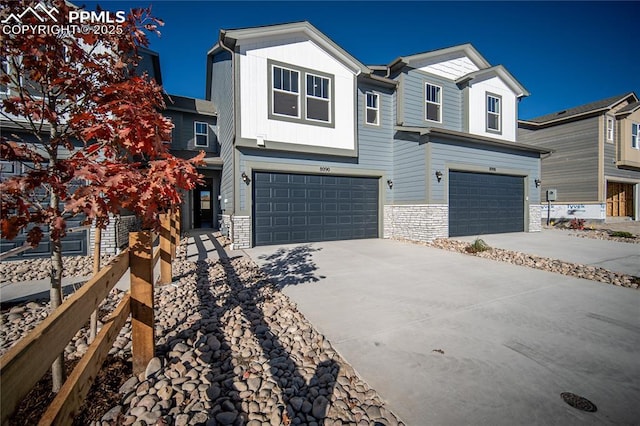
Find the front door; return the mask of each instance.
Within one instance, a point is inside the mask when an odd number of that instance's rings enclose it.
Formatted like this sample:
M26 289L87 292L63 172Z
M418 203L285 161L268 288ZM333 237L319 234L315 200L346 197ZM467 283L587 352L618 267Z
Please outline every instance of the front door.
M214 228L213 215L213 204L214 202L212 189L213 185L212 179L207 178L202 186L197 187L193 192L194 196L194 228Z

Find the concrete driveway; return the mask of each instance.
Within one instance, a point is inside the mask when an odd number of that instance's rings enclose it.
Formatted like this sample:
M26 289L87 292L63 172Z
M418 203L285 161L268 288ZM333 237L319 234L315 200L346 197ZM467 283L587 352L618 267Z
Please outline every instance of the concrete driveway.
M577 263L600 267L617 272L640 276L640 244L635 244L577 237L573 235L578 231L550 230L546 229L541 232L531 233L511 233L482 235L478 236L492 247L510 250ZM478 237L456 237L453 239L472 242Z
M390 404L390 408L410 425L637 424L640 420L640 356L640 291L627 289L397 241L374 239L259 248L245 250L269 274L284 286L284 290L313 324L332 341L333 345ZM569 406L560 397L561 392L571 392L589 399L599 409L594 413L583 412Z

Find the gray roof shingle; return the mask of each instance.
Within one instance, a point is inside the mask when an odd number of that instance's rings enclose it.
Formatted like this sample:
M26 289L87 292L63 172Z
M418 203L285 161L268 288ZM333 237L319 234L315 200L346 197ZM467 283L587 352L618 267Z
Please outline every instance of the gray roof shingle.
M621 101L631 96L633 96L637 101L637 98L633 92L611 97L572 108L548 114L534 118L522 120L522 121L531 123L542 124L557 120L564 120L564 119L583 114L609 108Z

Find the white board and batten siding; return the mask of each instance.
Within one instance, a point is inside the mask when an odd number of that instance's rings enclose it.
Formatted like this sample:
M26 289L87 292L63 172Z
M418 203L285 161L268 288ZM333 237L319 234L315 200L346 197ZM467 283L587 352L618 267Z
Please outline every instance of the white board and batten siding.
M422 71L440 76L451 80L455 80L472 72L478 71L479 67L467 56L457 56L459 57L444 58L440 57L430 60L434 63L426 63L416 64L416 67Z
M498 76L494 76L485 80L473 81L469 88L468 105L468 109L469 116L468 123L468 132L476 135L516 142L517 124L517 99L515 93ZM487 93L501 96L501 133L488 132L486 123L487 97Z
M263 140L327 148L352 150L356 148L355 133L355 73L312 41L301 36L289 36L275 39L265 39L242 43L239 54L240 66L240 95L241 137L247 139L265 138ZM335 122L333 127L316 126L308 124L269 119L269 98L270 94L268 60L275 61L328 74L333 76L335 99L331 99L335 112L333 118ZM300 102L304 102L304 75L300 74Z

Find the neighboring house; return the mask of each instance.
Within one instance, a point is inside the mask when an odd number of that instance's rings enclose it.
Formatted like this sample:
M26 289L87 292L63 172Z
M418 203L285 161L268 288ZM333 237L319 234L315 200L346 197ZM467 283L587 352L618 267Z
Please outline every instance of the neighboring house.
M551 203L550 217L556 219L575 217L602 221L617 218L640 220L639 198L640 200L640 104L633 92L531 119L519 121L519 139L530 144L553 150L553 155L542 160L542 192L552 189L556 190L557 199ZM547 215L546 208L543 215Z
M210 101L166 94L165 101L167 108L162 113L171 119L174 125L170 152L179 157L188 159L193 157L201 151L206 151L205 163L197 169L203 176L204 184L184 195L182 208L182 230L188 230L194 228L216 228L219 214L218 200L222 162L220 156L220 149L215 130L217 122L216 113ZM115 253L128 244L128 232L138 226L134 216L124 213L112 219L106 230L102 232L102 251L106 253ZM93 252L94 244L93 239L94 233L92 228L89 232L85 231L68 234L63 241L63 252L67 255L85 255ZM159 84L163 84L159 57L157 53L145 48L138 48L141 59L138 70L147 72ZM18 257L36 257L49 255L50 249L47 235L37 248L20 253ZM21 166L19 162L0 162L0 178L21 173ZM23 234L11 241L0 239L0 253L23 244L27 236ZM19 129L0 117L0 134L21 133ZM68 228L78 227L85 216L78 216L68 221ZM0 97L10 94L10 87L0 86ZM29 136L21 135L29 141Z
M425 241L440 237L540 230L540 157L550 150L516 142L518 101L529 93L503 66L492 66L469 44L399 58L386 66L365 66L309 23L298 23L221 31L218 43L208 52L206 95L218 113L217 130L223 164L220 189L222 229L230 235L235 248L270 244L360 238L394 237Z

